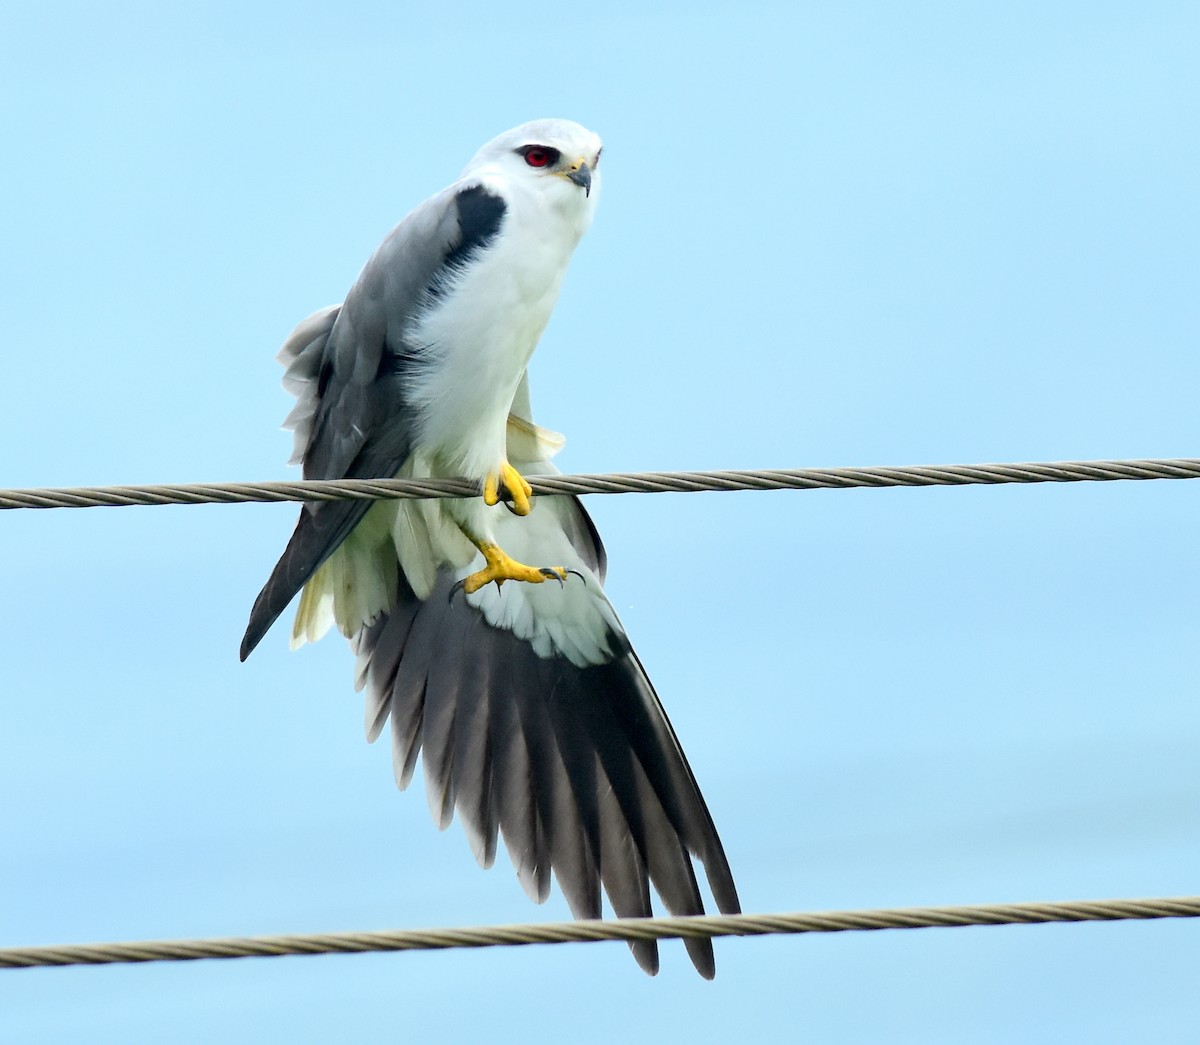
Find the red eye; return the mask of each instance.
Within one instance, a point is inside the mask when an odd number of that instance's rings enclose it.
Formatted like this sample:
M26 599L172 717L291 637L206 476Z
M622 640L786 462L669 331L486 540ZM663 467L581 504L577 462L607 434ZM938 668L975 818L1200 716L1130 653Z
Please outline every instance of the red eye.
M557 150L546 146L530 145L518 150L530 167L539 168L544 168L555 164L562 154Z

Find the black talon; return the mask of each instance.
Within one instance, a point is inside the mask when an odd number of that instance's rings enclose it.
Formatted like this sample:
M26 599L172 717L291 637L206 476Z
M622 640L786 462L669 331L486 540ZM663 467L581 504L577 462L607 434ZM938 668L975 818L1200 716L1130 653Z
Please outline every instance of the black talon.
M452 604L455 594L464 589L465 585L464 580L459 580L451 587L448 598L448 604Z
M514 507L515 501L509 489L501 483L499 494L500 502L514 515L521 517L519 512ZM532 511L533 500L531 496L530 501Z
M565 572L569 575L573 575L579 578L586 586L586 581L583 575L578 571L570 569Z

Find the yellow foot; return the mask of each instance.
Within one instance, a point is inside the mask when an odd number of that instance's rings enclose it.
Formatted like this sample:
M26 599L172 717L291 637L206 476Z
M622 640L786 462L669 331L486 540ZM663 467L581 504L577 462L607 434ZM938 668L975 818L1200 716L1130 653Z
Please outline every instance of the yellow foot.
M474 593L489 583L495 582L499 588L508 579L530 583L542 583L550 578L563 583L569 573L575 573L562 567L532 567L515 561L496 545L484 542L479 547L487 562L483 569L456 583L450 593L451 599L457 590L461 589L467 594Z
M504 491L511 502L510 506L514 513L521 516L529 515L531 508L532 487L506 460L502 465L498 474L489 474L484 480L483 499L488 506L495 506L501 499L501 491ZM529 579L527 578L504 578L508 579Z

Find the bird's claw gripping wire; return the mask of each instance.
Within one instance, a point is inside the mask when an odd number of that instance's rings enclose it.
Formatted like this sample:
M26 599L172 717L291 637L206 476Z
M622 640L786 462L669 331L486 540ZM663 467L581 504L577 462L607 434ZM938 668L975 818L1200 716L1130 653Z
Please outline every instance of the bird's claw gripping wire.
M501 465L498 473L489 473L484 481L483 498L487 505L494 506L502 500L515 515L527 516L532 509L532 487L511 464L506 461Z

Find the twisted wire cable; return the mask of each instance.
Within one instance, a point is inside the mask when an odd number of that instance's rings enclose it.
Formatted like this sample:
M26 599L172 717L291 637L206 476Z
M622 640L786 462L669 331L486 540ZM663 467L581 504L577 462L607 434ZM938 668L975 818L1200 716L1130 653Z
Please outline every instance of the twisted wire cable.
M507 925L469 928L239 937L0 949L0 968L13 968L283 956L467 948L584 942L766 935L902 929L1200 917L1200 896L1186 897L858 910L805 913L644 918Z
M536 494L688 493L745 490L791 490L982 485L1200 478L1200 459L1109 460L1000 464L678 472L659 472L526 476ZM0 509L127 506L138 505L468 497L479 493L478 484L462 479L340 479L328 480L143 485L64 488L0 489Z
M938 927L1200 917L1200 896L1156 899L936 907L789 914L701 916L535 924L454 929L292 935L0 949L0 968L382 951L416 950L596 941L758 935ZM1200 458L864 468L627 473L526 476L536 494L636 493L869 488L1200 478ZM478 494L477 484L464 480L412 479L150 485L0 490L0 509L402 498L466 497Z

